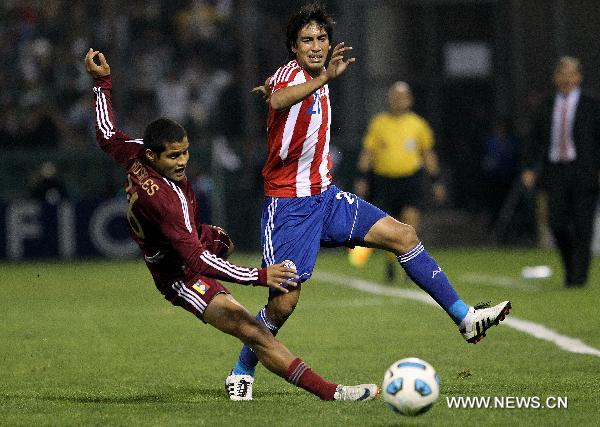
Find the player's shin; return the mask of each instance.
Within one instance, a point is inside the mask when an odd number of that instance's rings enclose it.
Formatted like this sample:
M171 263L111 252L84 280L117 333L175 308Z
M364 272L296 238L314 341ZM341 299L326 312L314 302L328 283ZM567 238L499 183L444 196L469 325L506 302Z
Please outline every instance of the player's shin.
M232 371L232 375L248 375L253 377L255 373L255 368L258 363L258 359L254 351L248 345L244 345L241 351L237 362ZM266 307L263 307L256 316L257 320L269 329L273 335L276 336L279 328L270 321L266 316Z
M423 247L422 243L418 243L415 247L405 254L398 256L398 260L409 276L414 282L426 292L445 310L457 325L461 322L468 313L469 307L462 301L437 262L431 257Z

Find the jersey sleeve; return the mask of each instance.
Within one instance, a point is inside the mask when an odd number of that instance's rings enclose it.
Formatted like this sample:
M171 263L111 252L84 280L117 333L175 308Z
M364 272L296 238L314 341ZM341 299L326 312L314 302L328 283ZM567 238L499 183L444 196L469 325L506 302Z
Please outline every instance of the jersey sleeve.
M134 159L138 158L143 150L143 141L140 139L133 139L121 131L116 128L115 123L114 109L112 103L112 84L111 75L95 78L93 91L94 95L95 119L96 138L100 148L104 151L120 165L127 169Z
M173 188L178 196L178 200L153 199L149 205L149 213L152 218L152 222L160 225L161 232L167 238L174 249L184 261L187 267L195 273L221 280L245 285L256 284L266 285L266 269L250 268L236 265L225 260L209 250L219 246L216 242L212 242L214 236L202 233L202 242L194 221L189 215L189 210L186 199L178 188Z
M269 80L270 94L286 87L300 84L306 82L306 78L302 69L294 60L278 69Z

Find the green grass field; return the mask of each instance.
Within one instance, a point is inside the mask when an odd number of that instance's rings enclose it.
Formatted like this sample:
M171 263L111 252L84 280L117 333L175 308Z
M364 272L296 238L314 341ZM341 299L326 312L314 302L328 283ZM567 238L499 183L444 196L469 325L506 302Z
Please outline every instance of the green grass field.
M304 426L467 425L599 425L600 357L566 351L551 343L505 325L491 330L482 344L467 346L448 317L435 307L413 300L367 293L315 278L304 288L300 304L279 337L293 351L324 376L341 383L380 382L387 367L397 359L412 356L424 358L436 368L442 380L440 399L430 412L418 418L405 418L389 411L380 397L375 402L323 402L259 367L252 402L229 402L222 385L240 347L237 341L205 325L180 308L174 308L157 293L142 262L95 262L0 264L0 302L2 317L0 332L0 425L183 425ZM600 350L599 289L600 263L595 260L590 287L580 290L563 289L557 256L551 252L527 250L454 249L432 251L463 297L469 303L510 298L513 303L512 317L535 322ZM449 409L445 398L453 396L540 397L543 404L548 396L568 398L568 409ZM359 278L383 284L383 257L377 254L362 270L349 266L343 251L323 251L315 270L346 278ZM264 303L266 289L229 285L234 296L254 313ZM550 264L556 273L549 279L528 282L519 277L523 265ZM259 257L238 255L233 261L247 265L259 263ZM418 290L416 286L399 278L392 288Z

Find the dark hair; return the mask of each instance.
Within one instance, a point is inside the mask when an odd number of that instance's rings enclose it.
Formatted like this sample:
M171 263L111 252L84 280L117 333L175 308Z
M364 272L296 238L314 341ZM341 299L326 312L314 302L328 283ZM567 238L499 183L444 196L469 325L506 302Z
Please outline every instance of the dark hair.
M286 45L290 59L294 59L295 55L292 48L296 43L299 32L305 26L312 21L314 21L325 30L331 44L333 40L333 26L336 24L331 15L327 13L323 4L319 2L314 2L309 4L305 4L290 20L287 27L287 36Z
M145 148L150 149L159 155L166 149L165 144L180 141L183 137L187 136L185 129L179 123L167 118L158 118L147 125L143 138Z

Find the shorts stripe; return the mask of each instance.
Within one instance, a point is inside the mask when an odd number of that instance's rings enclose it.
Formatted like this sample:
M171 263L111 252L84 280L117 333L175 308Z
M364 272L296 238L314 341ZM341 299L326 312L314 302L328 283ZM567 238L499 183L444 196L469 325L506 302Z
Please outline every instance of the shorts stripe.
M271 198L271 202L268 207L268 218L267 223L265 227L265 241L263 249L263 257L266 265L272 265L275 263L273 246L272 237L272 232L274 228L274 218L277 205L277 198Z
M188 289L182 281L179 281L172 284L172 288L177 292L178 296L184 300L192 306L201 314L203 314L205 309L206 309L207 305L201 298L192 291Z
M359 205L360 198L357 197L356 200L356 209L353 222L350 233L348 239L349 241L352 240L352 237L356 223L358 215Z

